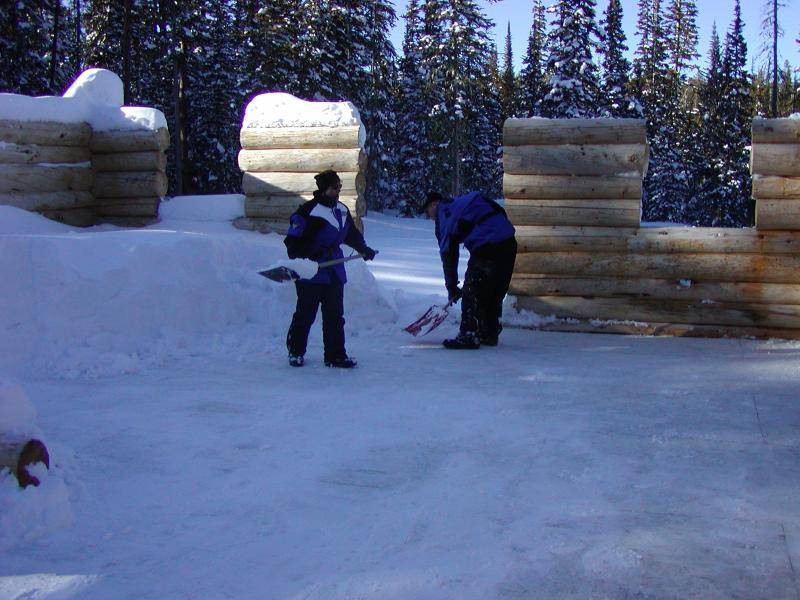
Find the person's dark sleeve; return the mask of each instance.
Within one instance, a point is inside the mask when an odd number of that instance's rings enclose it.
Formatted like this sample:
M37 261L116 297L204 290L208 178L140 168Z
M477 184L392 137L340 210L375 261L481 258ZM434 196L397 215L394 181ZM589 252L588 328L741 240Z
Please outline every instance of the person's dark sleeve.
M457 289L459 281L458 276L459 252L459 243L456 241L451 241L446 250L441 253L441 257L446 289L450 295Z
M299 211L297 211L290 216L290 225L285 238L284 243L287 249L287 254L290 259L303 258L309 258L310 233L305 216Z

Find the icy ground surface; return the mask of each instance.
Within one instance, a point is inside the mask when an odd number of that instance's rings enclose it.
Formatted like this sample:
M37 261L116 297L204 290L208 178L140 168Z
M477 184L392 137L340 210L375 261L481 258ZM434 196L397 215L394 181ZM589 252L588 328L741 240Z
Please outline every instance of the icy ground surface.
M348 313L348 349L361 363L353 372L330 371L321 365L320 332L314 331L305 369L291 369L286 363L281 331L254 321L247 326L265 332L262 347L243 342L244 354L228 344L201 352L192 338L183 354L172 349L164 362L139 364L128 374L53 379L42 368L11 371L29 396L56 463L51 475L69 495L68 502L59 495L48 504L69 517L0 550L0 598L443 598L797 598L800 557L800 347L797 343L628 337L505 330L499 347L461 353L440 349L441 339L456 330L451 321L425 339L414 339L399 330L433 300L442 300L442 284L430 222L371 216L366 219L366 241L381 252L370 266L395 314L385 326L362 307ZM236 275L240 295L258 292L257 284ZM25 490L32 506L51 484L47 479L40 488ZM118 280L114 295L96 292L111 302L126 298ZM289 303L292 295L272 293L272 302ZM103 359L102 346L93 342L86 349ZM258 245L257 234L233 232ZM205 262L190 266L201 280ZM360 331L360 318L378 324ZM290 308L270 313L285 319Z

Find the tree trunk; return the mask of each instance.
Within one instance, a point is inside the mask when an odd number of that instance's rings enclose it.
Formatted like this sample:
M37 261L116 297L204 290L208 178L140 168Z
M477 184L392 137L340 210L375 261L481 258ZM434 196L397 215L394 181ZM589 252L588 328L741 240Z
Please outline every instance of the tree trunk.
M184 109L185 103L185 64L184 55L186 44L182 38L179 43L179 48L174 58L174 79L173 83L174 99L175 137L175 195L183 194L184 186L185 129Z
M777 104L778 74L777 58L778 30L778 0L773 0L772 5L772 52L773 71L772 76L771 103L771 115L774 119L778 117Z
M80 0L74 0L75 23L75 38L74 42L75 46L75 59L74 70L76 75L82 71L82 38L81 33L82 29L81 16L81 5Z
M56 90L56 76L58 60L58 45L60 33L61 0L54 1L53 16L53 22L52 41L50 63L49 88L50 92L54 94L61 90Z
M124 0L123 35L123 74L124 102L125 106L130 104L130 91L131 87L130 74L131 32L131 0Z

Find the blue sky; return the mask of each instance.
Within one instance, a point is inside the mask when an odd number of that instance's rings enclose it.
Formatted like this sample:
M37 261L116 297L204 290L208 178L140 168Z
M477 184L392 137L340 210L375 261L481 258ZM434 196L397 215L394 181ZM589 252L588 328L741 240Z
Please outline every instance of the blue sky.
M507 24L511 22L512 45L515 67L518 71L526 48L531 22L531 0L502 0L496 4L480 1L487 16L495 22L493 34L501 51L504 45ZM712 26L715 20L721 39L730 24L733 13L734 0L697 0L700 60L701 65L705 66ZM779 18L785 32L779 46L780 64L787 58L793 66L800 67L800 45L794 41L800 36L800 0L786 0L787 6L780 11ZM766 58L758 55L764 41L760 34L764 0L741 0L742 15L745 25L745 34L748 47L748 58L752 62L754 58L760 63ZM624 15L624 28L632 51L635 46L636 0L622 0ZM405 21L400 18L391 38L396 48L401 51ZM406 9L406 0L395 0L396 11L401 18ZM607 0L598 0L597 11L599 17L607 6ZM546 5L552 4L553 0L546 1Z

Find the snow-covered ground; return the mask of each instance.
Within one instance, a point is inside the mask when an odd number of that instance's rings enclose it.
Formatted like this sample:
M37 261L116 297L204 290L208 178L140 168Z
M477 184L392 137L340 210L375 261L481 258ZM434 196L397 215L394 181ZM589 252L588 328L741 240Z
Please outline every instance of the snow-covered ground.
M240 199L232 198L188 221L180 202L165 204L163 223L144 230L75 230L11 208L0 212L0 373L0 409L35 424L50 448L53 466L40 487L18 491L9 476L0 476L0 598L797 598L800 557L800 344L774 341L675 339L549 333L507 328L498 347L460 353L440 349L441 339L456 332L455 318L426 338L413 339L400 329L444 293L431 222L371 215L365 219L367 243L381 252L373 263L350 262L346 312L349 352L359 359L359 368L346 373L322 367L320 329L313 332L306 368L288 367L283 340L295 299L292 284L274 285L254 273L282 256L281 237L234 230L227 222Z

